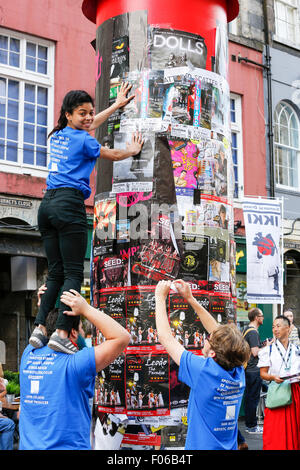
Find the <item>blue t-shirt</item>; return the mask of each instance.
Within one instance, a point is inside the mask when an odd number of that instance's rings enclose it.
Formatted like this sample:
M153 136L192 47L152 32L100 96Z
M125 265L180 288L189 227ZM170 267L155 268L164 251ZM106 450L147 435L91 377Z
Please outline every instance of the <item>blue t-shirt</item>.
M47 346L35 350L30 344L23 352L20 369L21 407L19 425L20 440L19 445L19 450L90 450L91 410L89 400L93 398L96 372L94 348L85 348L73 355L55 352Z
M179 380L183 382L191 388L190 392L187 417L188 419L188 429L185 448L188 450L233 450L237 449L237 433L238 427L237 422L243 394L245 386L245 376L243 367L239 367L226 371L211 358L205 358L201 356L197 356L190 352L184 351L181 357L179 371Z
M86 200L91 195L90 180L90 175L95 165L97 159L100 155L101 146L96 139L89 135L89 133L83 130L77 130L68 126L63 129L54 133L51 137L50 142L50 161L48 166L49 174L47 180L47 189L55 189L63 187L70 187L78 189L82 191Z

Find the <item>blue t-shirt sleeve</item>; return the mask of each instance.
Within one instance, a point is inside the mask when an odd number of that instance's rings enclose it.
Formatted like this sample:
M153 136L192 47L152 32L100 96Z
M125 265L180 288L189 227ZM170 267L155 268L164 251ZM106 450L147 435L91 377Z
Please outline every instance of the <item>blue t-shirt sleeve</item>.
M90 158L95 159L99 157L100 156L100 152L101 146L98 141L87 133L85 137L84 144L84 154L86 158Z
M89 385L92 379L96 376L97 372L96 373L95 355L94 348L93 347L89 348L85 348L73 355L72 358L74 358L74 366L80 383L83 388Z
M205 358L201 356L197 356L189 351L185 350L181 357L178 378L192 389L196 387L199 379L199 374L203 369L206 362Z

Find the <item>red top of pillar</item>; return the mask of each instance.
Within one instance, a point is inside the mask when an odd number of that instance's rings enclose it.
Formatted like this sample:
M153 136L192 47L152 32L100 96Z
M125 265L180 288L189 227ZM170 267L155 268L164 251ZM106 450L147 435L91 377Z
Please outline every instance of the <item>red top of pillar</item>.
M95 23L96 23L97 14L97 10L98 4L101 0L83 0L82 7L83 14L91 21ZM236 18L239 12L239 1L237 0L226 0L227 8L227 21L229 22Z

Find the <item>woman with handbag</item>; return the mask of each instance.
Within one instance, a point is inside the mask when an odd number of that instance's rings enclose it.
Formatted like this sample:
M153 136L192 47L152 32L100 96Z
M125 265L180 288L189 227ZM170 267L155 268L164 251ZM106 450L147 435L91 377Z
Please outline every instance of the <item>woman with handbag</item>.
M263 436L263 450L300 450L300 352L299 348L292 344L289 340L290 323L287 317L280 315L275 318L273 325L273 333L276 341L262 349L259 353L259 360L258 365L262 379L270 382L266 402Z

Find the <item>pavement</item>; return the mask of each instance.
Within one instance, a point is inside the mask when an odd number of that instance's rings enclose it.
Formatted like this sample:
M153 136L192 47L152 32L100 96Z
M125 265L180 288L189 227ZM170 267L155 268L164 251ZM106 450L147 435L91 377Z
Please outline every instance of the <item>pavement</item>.
M243 417L239 417L239 429L242 434L243 435L245 440L248 445L248 450L253 450L257 451L258 450L262 450L263 446L263 441L262 434L249 434L249 433L245 431L245 421ZM261 422L257 423L261 426L263 426L263 422Z

